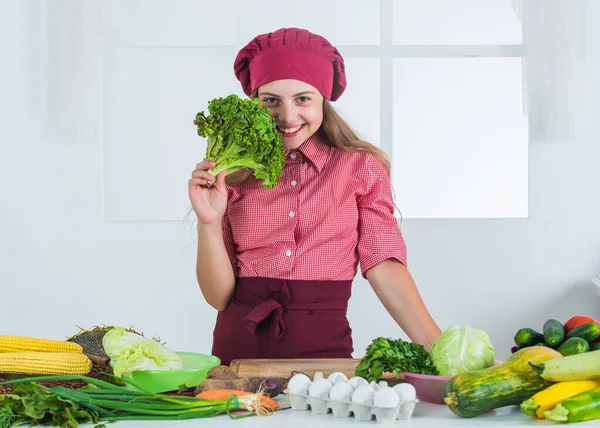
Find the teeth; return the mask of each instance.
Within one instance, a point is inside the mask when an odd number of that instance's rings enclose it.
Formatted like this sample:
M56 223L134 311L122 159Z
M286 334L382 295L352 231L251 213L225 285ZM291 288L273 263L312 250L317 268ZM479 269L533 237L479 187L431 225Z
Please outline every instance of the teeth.
M297 131L301 128L302 125L292 128L280 128L281 131L285 133L293 133Z

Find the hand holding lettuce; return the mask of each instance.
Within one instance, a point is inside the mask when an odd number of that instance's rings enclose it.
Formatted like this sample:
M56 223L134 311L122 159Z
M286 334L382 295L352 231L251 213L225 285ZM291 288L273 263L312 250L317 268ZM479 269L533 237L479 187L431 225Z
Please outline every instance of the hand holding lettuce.
M113 363L113 369L115 376L128 375L134 371L147 370L178 370L183 368L183 364L181 359L177 354L158 342L128 331L121 327L115 327L106 333L103 339L103 347Z

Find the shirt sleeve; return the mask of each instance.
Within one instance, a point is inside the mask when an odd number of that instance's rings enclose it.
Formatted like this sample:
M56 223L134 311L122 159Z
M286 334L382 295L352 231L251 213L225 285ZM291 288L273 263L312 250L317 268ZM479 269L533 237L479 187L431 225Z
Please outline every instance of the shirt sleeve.
M238 277L237 258L237 252L236 247L233 236L232 229L227 210L223 216L221 223L222 229L223 241L233 269L234 275Z
M357 202L359 218L358 227L359 236L358 241L358 250L359 260L362 276L366 278L366 271L382 261L392 258L397 260L406 266L407 262L407 252L405 243L397 220L394 216L394 208L390 180L384 167L379 160L371 155L366 155L365 184L357 196Z

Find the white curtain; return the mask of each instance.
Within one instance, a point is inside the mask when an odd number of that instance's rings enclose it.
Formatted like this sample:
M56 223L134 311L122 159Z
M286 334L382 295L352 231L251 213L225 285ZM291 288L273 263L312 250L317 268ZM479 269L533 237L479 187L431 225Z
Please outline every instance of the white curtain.
M586 0L511 0L515 11L521 20L523 29L524 61L524 97L525 110L529 120L530 142L560 143L571 140L574 136L575 112L582 93L581 83L585 57L585 11Z

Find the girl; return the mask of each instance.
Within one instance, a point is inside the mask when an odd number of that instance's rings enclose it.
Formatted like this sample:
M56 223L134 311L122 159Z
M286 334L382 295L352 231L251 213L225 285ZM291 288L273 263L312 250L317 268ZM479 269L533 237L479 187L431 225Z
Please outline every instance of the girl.
M212 353L228 365L234 358L350 358L353 350L351 332L345 313L358 266L391 316L412 340L429 348L441 332L427 310L406 265L406 248L394 212L387 157L378 148L359 139L329 103L341 97L346 85L343 57L325 38L301 29L289 28L258 36L239 52L234 64L235 74L247 95L258 98L274 117L286 151L286 165L275 188L265 190L249 171L239 171L228 176L225 171L214 177L206 171L215 164L206 160L198 164L189 181L189 196L198 220L197 279L204 297L210 305L219 311L214 332Z

